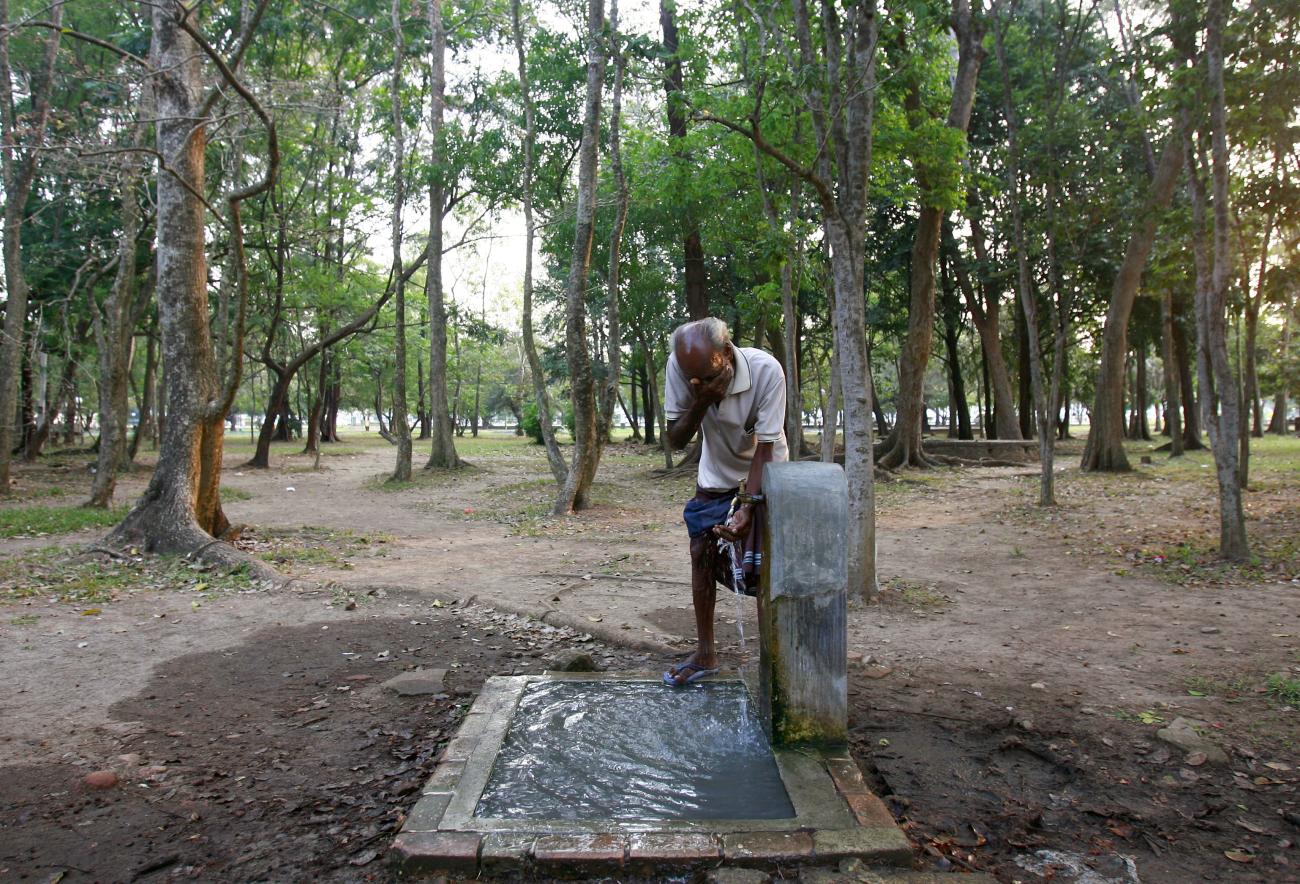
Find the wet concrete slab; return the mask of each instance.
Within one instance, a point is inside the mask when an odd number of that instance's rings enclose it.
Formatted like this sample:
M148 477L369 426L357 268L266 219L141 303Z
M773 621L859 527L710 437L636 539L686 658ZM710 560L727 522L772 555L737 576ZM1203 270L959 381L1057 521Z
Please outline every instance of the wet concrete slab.
M721 867L743 867L769 870L829 866L857 860L873 867L910 867L913 848L882 803L870 791L846 748L764 748L762 755L777 773L776 793L768 785L753 802L725 795L710 808L657 800L673 793L671 780L655 781L653 801L638 792L638 777L601 776L581 783L574 794L555 791L552 814L538 791L522 803L499 788L511 778L493 777L500 759L526 772L524 786L537 790L562 786L573 770L548 775L544 763L557 754L549 748L531 755L529 745L507 742L526 731L540 711L560 717L551 724L564 734L563 720L582 711L584 692L594 704L616 698L662 699L667 705L696 709L711 694L734 705L753 693L741 678L716 678L692 696L659 684L660 673L548 673L544 675L489 678L455 738L450 743L391 850L390 860L403 875L467 874L502 875L529 871L560 877L609 875L674 875ZM648 715L624 717L624 721L655 731L639 745L673 747L682 738L683 724L651 704ZM574 812L593 785L624 790L600 799L606 812ZM584 739L600 741L601 728L612 725L596 715ZM681 789L699 796L700 770ZM565 698L565 708L550 708L536 698ZM721 739L724 750L752 737ZM586 714L566 729L578 737ZM649 776L671 778L671 764ZM483 800L494 789L508 800ZM699 755L691 765L708 764L707 755ZM735 716L728 711L716 723L724 724Z

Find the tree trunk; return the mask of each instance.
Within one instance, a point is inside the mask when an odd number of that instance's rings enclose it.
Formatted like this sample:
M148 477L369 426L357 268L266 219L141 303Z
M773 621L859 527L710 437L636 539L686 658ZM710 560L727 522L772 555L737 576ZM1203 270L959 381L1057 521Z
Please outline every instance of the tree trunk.
M1291 343L1294 313L1293 294L1288 291L1283 307L1284 317L1281 335L1279 384L1274 398L1272 415L1268 429L1269 434L1284 435L1288 433L1287 422L1288 402L1287 381L1290 376L1290 370L1293 360Z
M941 265L941 290L943 298L943 313L945 336L945 351L947 356L950 394L949 437L964 440L973 439L966 387L961 367L959 341L961 314L960 307L950 273L950 260L943 258Z
M1189 152L1188 165L1192 172L1194 209L1196 228L1198 373L1202 390L1202 410L1210 436L1216 465L1220 502L1220 556L1233 561L1247 561L1249 556L1242 497L1242 476L1246 464L1239 461L1239 437L1244 432L1238 382L1230 365L1226 341L1226 310L1231 268L1228 154L1222 41L1228 15L1223 0L1208 0L1206 11L1206 34L1205 51L1210 104L1213 199L1213 265L1208 280L1205 273L1204 220L1205 195L1195 154Z
M786 409L785 430L789 449L796 459L801 455L804 447L802 427L802 401L800 371L796 351L796 338L799 319L795 295L795 270L801 256L803 244L801 236L793 240L780 268L782 307L782 334L779 340L785 355L781 361L786 381ZM769 229L775 238L782 234L781 220L765 180L761 150L750 142L753 148L758 188L762 198ZM799 178L790 175L790 203L788 217L791 229L797 230L801 190ZM796 144L799 135L796 129Z
M932 341L935 310L936 271L942 224L948 210L932 202L932 179L935 173L917 156L913 160L922 202L911 254L910 275L910 303L907 334L901 353L896 423L879 462L886 468L934 466L922 449L924 381ZM964 135L969 124L979 70L984 54L982 47L983 27L972 15L968 0L952 0L951 24L957 37L958 55L957 68L946 126ZM921 114L920 88L918 83L909 93L910 116Z
M663 80L670 139L675 162L683 166L689 159L683 146L687 131L687 107L684 97L684 82L679 47L679 37L675 17L676 0L660 0L660 21L663 34L663 45L665 65ZM696 321L709 315L709 298L703 248L698 222L694 219L692 210L687 208L683 244L685 290L689 318Z
M829 380L826 405L822 417L822 426L820 458L823 463L835 463L835 453L838 417L841 405L840 375L835 360L834 349L827 356Z
M412 467L412 447L410 427L408 420L408 401L406 383L406 324L405 283L402 252L403 230L402 214L405 200L405 145L401 98L404 45L402 27L401 0L392 0L391 19L393 34L393 67L390 82L390 98L392 110L394 165L394 194L391 225L392 247L392 273L395 284L395 306L393 407L391 422L392 431L397 443L396 463L389 481L399 483L409 481ZM437 209L433 208L431 215L438 215Z
M224 536L229 526L220 505L219 486L225 413L238 378L223 390L216 366L209 327L203 202L195 195L203 190L206 127L197 120L202 102L199 73L201 50L179 22L192 25L197 14L174 0L166 0L153 6L151 60L153 65L157 147L170 172L159 172L156 184L156 284L167 406L157 465L146 491L108 540L120 546L137 546L150 552L202 553L205 557L244 563L247 559L228 547L213 546L213 538ZM240 230L236 212L231 228Z
M145 365L137 426L130 442L128 457L133 462L137 456L141 441L147 439L157 441L153 418L154 404L154 392L158 365L157 354L157 340L154 329L150 328L146 333Z
M659 432L658 437L663 455L666 469L673 469L672 447L666 431L666 418L661 397L649 395L651 391L660 389L658 377L648 339L641 335L640 341L645 357L644 366L646 370L644 376L643 399L646 403L646 416L647 444L654 444L653 426L657 420Z
M1147 412L1149 408L1146 357L1147 348L1145 340L1139 340L1135 349L1135 380L1134 403L1137 417L1135 437L1146 442L1152 440Z
M7 0L0 0L0 140L3 146L0 157L4 189L4 215L3 259L5 279L5 315L0 350L0 497L9 495L11 463L19 428L15 426L19 379L25 346L25 328L28 310L28 288L21 248L21 231L26 215L27 204L36 176L50 113L50 101L64 6L63 0L53 0L48 9L53 26L46 41L40 73L29 85L30 113L20 121L15 119L14 76L10 63L9 42L12 31Z
M614 55L615 69L609 131L609 145L611 168L616 187L617 201L616 215L609 239L609 261L606 284L606 376L603 387L597 432L600 442L595 451L598 460L602 446L609 440L621 383L621 360L622 338L620 326L620 267L622 239L629 209L629 191L622 163L620 129L622 118L622 100L626 63L626 56L620 42L618 26L618 0L610 0L609 37Z
M1127 471L1131 468L1123 447L1123 413L1122 408L1124 359L1127 348L1127 327L1144 268L1153 245L1160 211L1169 205L1183 164L1182 140L1186 124L1185 115L1180 114L1164 145L1145 203L1137 214L1138 220L1130 236L1124 258L1113 283L1104 330L1100 366L1088 437L1081 465L1084 470L1107 471Z
M645 444L650 445L656 444L656 422L662 409L662 403L657 394L658 384L653 363L653 355L648 345L643 340L643 358L641 379L642 387L642 399L645 416ZM668 467L672 467L671 458L671 445L664 448L668 453Z
M1054 434L1042 364L1037 301L1031 283L1028 248L1023 221L1023 192L1020 169L1018 119L1015 110L1004 40L1007 21L1000 18L995 27L995 44L1001 75L1003 107L1008 136L1007 173L1012 202L1013 235L1017 265L1017 289L1022 310L1023 328L1022 346L1028 356L1040 457L1039 506L1055 506L1054 487Z
M455 447L455 422L449 407L447 371L447 314L443 281L444 224L446 187L444 177L444 148L446 31L441 0L428 0L426 8L431 36L430 163L436 169L429 186L430 217L427 249L428 261L425 290L429 320L429 398L431 413L431 453L424 469L458 469L464 465Z
M1023 305L1017 290L1017 302L1022 308L1014 313L1014 326L1016 338L1018 399L1016 412L1020 437L1026 439L1032 438L1034 434L1032 371L1028 332L1023 311Z
M988 377L985 405L992 412L993 424L991 435L987 418L983 421L986 438L1009 439L1021 439L1009 371L1002 350L1000 335L1000 305L998 296L987 291L985 281L981 280L979 293L973 287L949 225L944 225L954 258L953 266L958 285L963 294L980 338L982 354ZM975 210L979 205L978 195L972 190L968 199L969 215L972 231L972 243L980 266L990 266L981 219Z
M331 358L332 374L329 386L321 432L321 443L336 443L340 441L338 430L338 416L342 395L342 381L340 364L336 358Z
M307 422L306 442L303 450L303 454L315 454L319 457L320 449L320 432L326 397L328 361L323 353L319 361L316 395L312 401Z
M1186 311L1186 306L1182 298L1174 298L1173 303L1173 337L1177 367L1179 372L1180 399L1182 404L1182 417L1184 446L1184 450L1203 450L1205 446L1201 438L1201 428L1200 409L1193 378L1193 358L1183 325L1182 318Z
M518 61L519 79L525 115L524 159L522 198L525 221L525 247L522 330L523 345L538 411L539 424L551 471L556 483L561 485L567 480L567 468L557 441L553 425L551 404L545 376L535 342L533 322L533 257L536 229L533 206L534 186L534 156L536 140L535 118L530 79L526 63L526 51L520 18L520 0L511 0L512 30ZM647 442L653 442L653 434L647 420Z
M121 185L121 228L119 233L116 277L101 310L92 293L89 298L99 356L100 382L100 439L97 466L87 507L106 508L111 505L118 473L128 460L127 432L132 351L134 342L133 313L137 273L136 242L143 222L136 190L143 174L138 153L129 153L124 157L125 171ZM133 144L137 149L144 144L144 125L133 125Z
M553 510L557 516L589 507L589 493L599 458L599 440L595 387L587 345L586 296L596 209L597 157L602 90L606 56L602 42L604 19L604 0L587 0L587 26L586 96L579 158L574 243L566 289L566 356L568 364L574 422L574 447L567 477L561 485Z
M1167 289L1162 295L1161 303L1163 376L1165 391L1166 413L1166 429L1170 437L1170 457L1181 457L1184 453L1184 444L1180 414L1181 406L1178 373L1173 337L1173 320L1172 293Z

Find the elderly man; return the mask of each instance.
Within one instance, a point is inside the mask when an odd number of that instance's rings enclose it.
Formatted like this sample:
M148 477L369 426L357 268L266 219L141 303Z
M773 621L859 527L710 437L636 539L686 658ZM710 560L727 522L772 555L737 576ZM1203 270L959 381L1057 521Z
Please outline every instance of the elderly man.
M681 688L718 671L719 665L714 633L714 614L717 582L737 592L756 595L762 553L759 542L762 531L762 472L764 463L789 459L784 427L786 392L783 370L774 357L759 349L733 346L725 323L714 317L681 325L673 334L666 374L664 399L669 443L679 450L685 447L699 430L703 438L696 493L683 512L690 537L693 603L697 630L696 652L664 673L664 683Z

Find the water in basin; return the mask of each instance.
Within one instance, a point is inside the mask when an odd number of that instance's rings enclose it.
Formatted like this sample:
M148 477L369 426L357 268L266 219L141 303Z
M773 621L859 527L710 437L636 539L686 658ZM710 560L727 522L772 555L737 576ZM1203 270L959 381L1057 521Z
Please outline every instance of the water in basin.
M796 815L745 685L736 681L705 682L680 690L648 682L561 681L531 683L522 696L474 816L511 819L609 820L788 819Z

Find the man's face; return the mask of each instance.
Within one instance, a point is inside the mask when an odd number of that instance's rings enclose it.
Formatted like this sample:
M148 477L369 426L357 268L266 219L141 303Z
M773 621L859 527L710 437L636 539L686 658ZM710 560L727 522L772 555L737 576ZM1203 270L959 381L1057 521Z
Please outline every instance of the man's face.
M690 383L693 394L705 386L716 385L726 388L734 374L733 359L730 346L717 350L707 343L689 340L679 344L676 353L679 367Z

